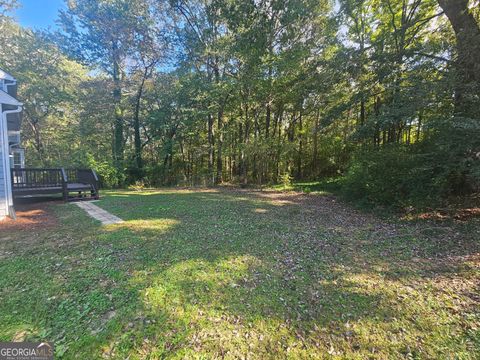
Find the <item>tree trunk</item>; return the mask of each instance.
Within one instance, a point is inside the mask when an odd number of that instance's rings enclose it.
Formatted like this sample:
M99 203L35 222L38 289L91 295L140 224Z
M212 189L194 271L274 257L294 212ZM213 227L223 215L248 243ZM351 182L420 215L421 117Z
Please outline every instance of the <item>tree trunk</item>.
M117 44L114 42L112 46L113 54L113 81L114 85L113 94L113 98L115 109L114 136L114 152L113 156L117 170L122 170L123 166L124 152L123 113L121 105L121 98L122 94L120 74L120 63L117 52L118 54Z
M316 177L318 174L317 175L318 157L318 140L319 124L320 112L318 109L315 119L314 137L313 140L313 154L312 167L311 172L312 170L312 175Z
M214 121L212 116L209 113L208 118L208 139L209 147L208 168L208 172L209 182L212 184L216 183L215 182L215 177L213 169L214 165L214 144L213 125Z
M220 184L223 180L222 154L223 138L223 105L222 105L218 112L217 117L217 129L218 133L217 140L217 172L215 180L215 184Z
M418 117L418 122L416 136L416 142L420 141L420 138L422 126L422 113L420 113Z
M244 150L243 146L244 142L243 127L243 125L240 121L239 125L238 144L240 144L240 149L241 147L239 158L239 163L237 169L238 171L237 176L241 179L241 183L243 179L242 177L243 175L244 159Z
M362 127L365 123L365 102L362 97L362 99L360 105L360 124ZM362 96L363 98L363 95Z
M33 133L34 137L34 142L33 142L35 150L36 150L41 164L43 165L41 166L46 166L44 154L44 148L40 132L38 125L38 120L29 120L28 123L29 123Z
M265 138L268 139L269 137L269 133L271 118L271 108L269 102L266 107L266 117Z
M140 132L140 123L139 116L141 100L143 93L144 86L148 73L148 68L146 67L144 71L140 86L137 92L134 113L134 120L133 124L134 128L134 137L135 159L135 163L137 168L138 174L139 179L143 177L143 172L142 149L141 139Z
M246 157L245 147L247 147L249 143L249 134L250 126L249 111L248 104L246 104L245 107L245 117L244 138L244 147L242 150L242 183L245 187L246 186L248 182L247 155Z
M215 184L220 184L223 180L222 176L223 170L222 152L223 140L223 108L227 100L226 98L221 100L219 98L218 104L219 108L217 114L217 129L218 133L217 140L217 147L216 162L217 160L216 169L216 178L214 175L213 182ZM219 84L220 80L219 63L219 57L215 55L215 60L213 68L215 83Z
M456 36L457 48L457 59L456 63L457 69L457 74L455 96L455 106L457 114L474 115L478 112L478 105L475 99L480 89L480 28L473 15L468 8L468 0L438 0L439 5L443 9L453 28Z
M303 146L303 125L302 114L300 111L299 118L299 130L298 134L299 140L299 147L297 161L297 179L301 180L302 178L302 166Z

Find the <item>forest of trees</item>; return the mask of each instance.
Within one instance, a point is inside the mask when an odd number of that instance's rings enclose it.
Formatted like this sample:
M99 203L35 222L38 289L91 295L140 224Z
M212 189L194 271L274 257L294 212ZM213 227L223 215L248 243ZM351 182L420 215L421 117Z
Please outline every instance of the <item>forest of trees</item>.
M480 184L480 6L478 0L68 0L67 10L60 12L56 30L35 31L21 27L14 19L15 1L1 0L0 67L17 77L20 84L19 97L25 105L22 134L28 166L89 166L99 173L105 186L125 186L139 182L146 186L240 184L244 186L337 178L348 196L382 204L436 204L453 197L478 195Z

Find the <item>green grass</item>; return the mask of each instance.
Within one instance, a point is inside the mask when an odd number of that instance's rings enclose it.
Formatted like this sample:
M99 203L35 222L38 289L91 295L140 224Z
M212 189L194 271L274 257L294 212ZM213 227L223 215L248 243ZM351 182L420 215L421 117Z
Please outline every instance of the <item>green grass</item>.
M403 358L426 359L474 359L480 357L479 268L479 223L473 220L467 223L408 223L390 222L353 210L329 195L219 190L165 190L154 191L110 191L96 204L127 221L119 225L102 226L73 204L53 204L50 209L58 219L58 226L26 231L0 231L0 340L24 339L54 341L58 358L175 359L247 358L254 359L284 358L387 359Z
M265 190L284 191L294 191L308 193L312 193L322 195L335 193L338 194L341 192L341 185L340 185L342 178L332 178L330 179L325 179L320 181L302 182L293 182L287 185L283 184L277 184L266 188Z

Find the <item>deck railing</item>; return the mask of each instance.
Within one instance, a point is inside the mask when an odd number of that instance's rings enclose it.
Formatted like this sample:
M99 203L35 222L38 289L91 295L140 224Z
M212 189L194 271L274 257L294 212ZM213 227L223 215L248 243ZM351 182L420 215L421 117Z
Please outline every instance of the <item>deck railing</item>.
M95 171L91 169L65 169L66 175L69 183L77 183L88 184L92 186L94 190L98 193L99 187L99 180L97 175Z
M11 169L12 179L12 188L38 188L57 187L61 186L68 181L65 171L63 169L59 169L23 168L15 168Z
M20 190L31 190L31 193L35 193L35 190L40 191L40 190L47 191L56 189L61 190L64 200L68 200L68 193L71 186L74 189L78 187L68 185L81 184L90 185L96 197L98 197L99 187L99 183L98 178L94 170L90 169L75 169L53 168L46 169L40 168L11 168L12 188L13 192Z

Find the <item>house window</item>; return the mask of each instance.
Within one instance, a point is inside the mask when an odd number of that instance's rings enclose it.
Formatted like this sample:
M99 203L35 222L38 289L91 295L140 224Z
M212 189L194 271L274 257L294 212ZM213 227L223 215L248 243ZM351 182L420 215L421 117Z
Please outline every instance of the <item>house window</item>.
M24 150L22 149L16 149L12 151L11 158L11 167L14 168L23 168L24 166Z

